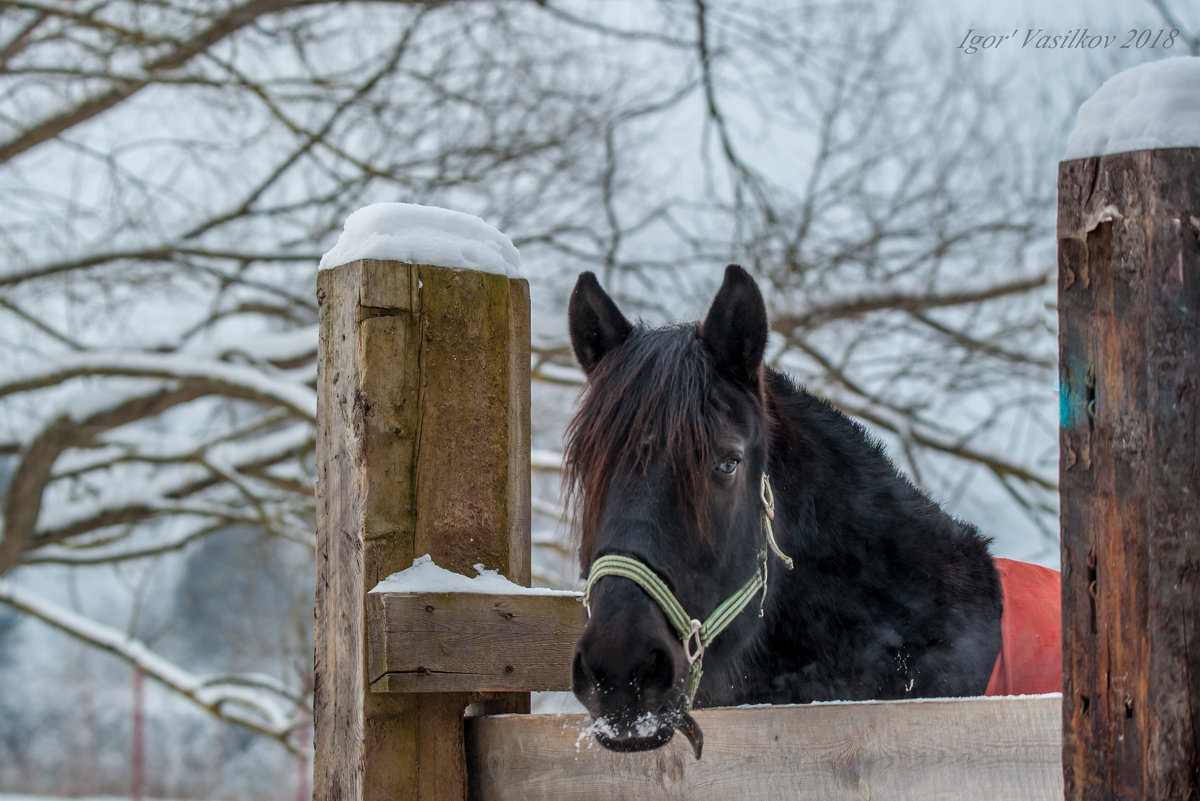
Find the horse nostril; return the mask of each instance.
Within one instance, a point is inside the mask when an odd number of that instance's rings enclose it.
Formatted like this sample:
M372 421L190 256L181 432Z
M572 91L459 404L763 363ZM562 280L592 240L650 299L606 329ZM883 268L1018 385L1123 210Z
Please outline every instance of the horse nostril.
M578 649L574 655L572 669L573 691L578 695L596 687L597 682L595 676L585 663L582 653Z
M644 677L646 686L665 690L670 688L674 683L675 678L671 657L661 648L652 648L645 670Z

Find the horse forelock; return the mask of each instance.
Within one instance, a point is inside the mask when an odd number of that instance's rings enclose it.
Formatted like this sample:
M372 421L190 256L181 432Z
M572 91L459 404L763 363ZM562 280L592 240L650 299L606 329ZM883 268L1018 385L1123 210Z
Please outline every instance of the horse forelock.
M704 466L713 461L712 446L724 409L714 385L719 379L694 325L654 329L637 328L620 348L604 357L592 372L566 436L564 485L584 563L589 559L606 496L619 471L634 471L644 476L653 466L665 469L675 489L680 507L695 514L692 522L699 531L705 531L710 483Z

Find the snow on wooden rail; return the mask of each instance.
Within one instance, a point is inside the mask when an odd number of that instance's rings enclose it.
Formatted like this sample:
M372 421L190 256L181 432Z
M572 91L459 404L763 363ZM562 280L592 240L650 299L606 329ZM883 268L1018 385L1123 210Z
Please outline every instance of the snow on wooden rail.
M1060 695L1019 698L984 698L824 704L786 707L747 707L696 711L695 716L705 733L704 757L695 761L689 744L680 736L658 751L622 754L610 752L595 744L586 715L507 716L475 719L469 722L467 742L471 797L477 801L627 801L766 799L819 799L823 801L966 799L973 801L1057 801L1062 798Z
M474 566L479 575L471 578L440 567L427 555L414 560L413 566L382 581L368 593L368 679L372 691L418 693L441 692L516 692L569 690L570 664L573 647L583 630L584 616L580 592L522 587L480 564Z

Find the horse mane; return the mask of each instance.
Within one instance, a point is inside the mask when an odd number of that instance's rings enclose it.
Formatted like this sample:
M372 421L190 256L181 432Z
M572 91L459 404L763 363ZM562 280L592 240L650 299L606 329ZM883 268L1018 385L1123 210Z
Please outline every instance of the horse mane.
M714 363L693 323L656 329L637 326L623 345L606 354L593 369L575 415L566 429L564 487L568 508L579 512L571 515L584 562L590 552L608 489L618 479L617 470L632 470L644 476L653 466L669 471L678 495L679 508L695 510L697 530L705 530L709 476L702 466L712 463L712 442L724 408L712 387L717 379Z

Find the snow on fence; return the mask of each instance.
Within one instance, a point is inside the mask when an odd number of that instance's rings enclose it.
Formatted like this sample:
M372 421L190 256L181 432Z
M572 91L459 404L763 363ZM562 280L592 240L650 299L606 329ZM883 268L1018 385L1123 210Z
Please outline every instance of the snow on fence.
M529 502L529 285L507 269L485 272L377 260L379 253L321 270L318 281L321 326L318 389L318 534L314 799L726 799L730 798L1059 799L1200 798L1200 473L1200 327L1200 147L1081 157L1060 165L1058 215L1065 696L831 704L699 711L707 742L703 760L693 760L685 742L643 754L614 754L594 746L582 716L528 715L530 691L569 688L571 648L584 623L578 596L507 589L492 578L451 592L439 582L376 586L424 554L455 573L474 576L476 564L527 585L530 577Z

